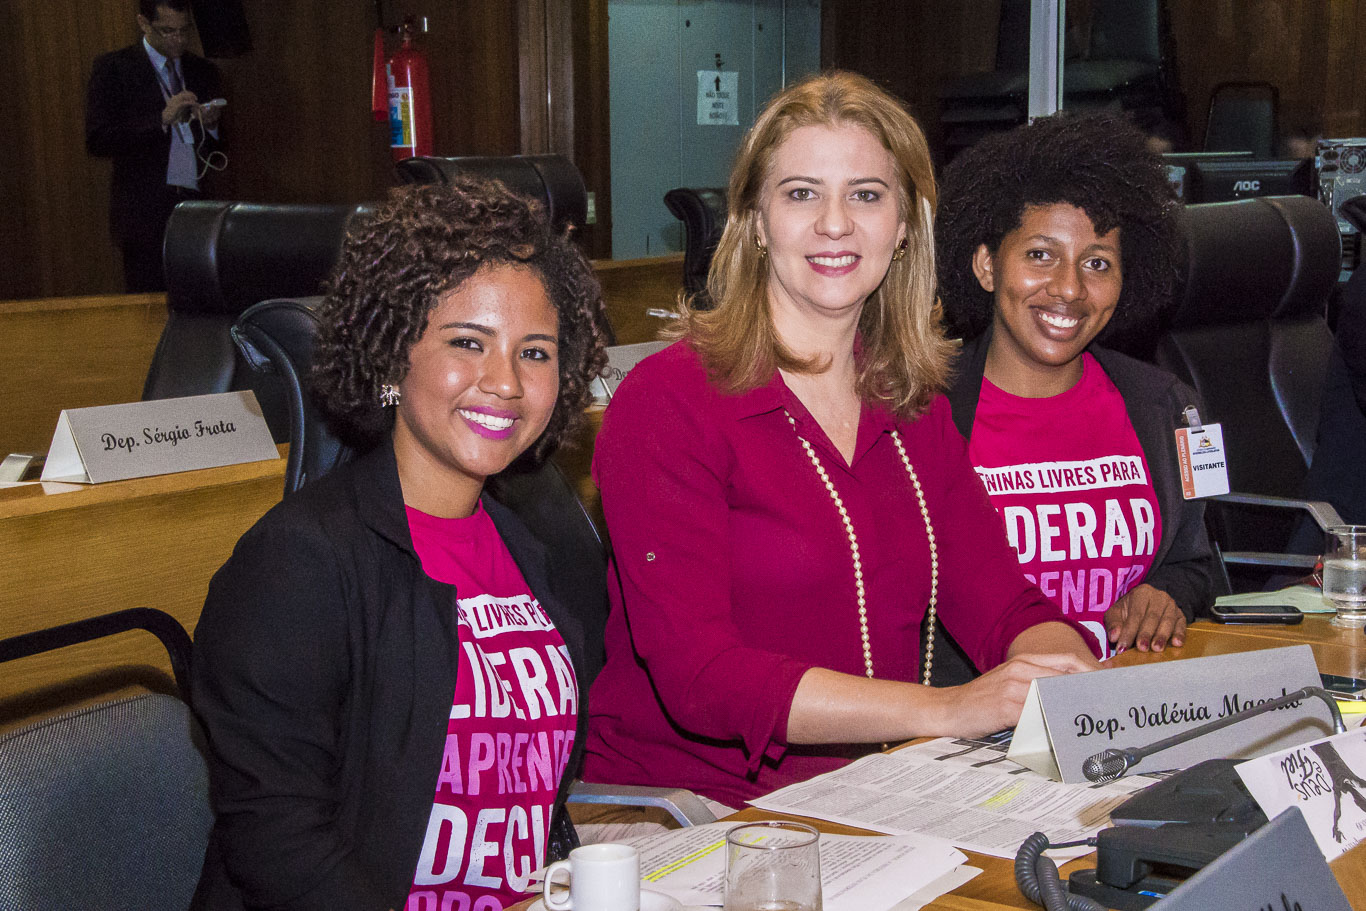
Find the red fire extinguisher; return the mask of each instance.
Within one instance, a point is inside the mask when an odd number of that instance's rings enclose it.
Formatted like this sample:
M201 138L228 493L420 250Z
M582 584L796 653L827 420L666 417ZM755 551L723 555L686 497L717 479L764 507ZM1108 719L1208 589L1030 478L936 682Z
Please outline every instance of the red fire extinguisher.
M401 45L389 59L386 66L388 87L391 152L395 161L415 156L430 156L433 152L431 103L428 62L424 53L414 42L416 28L412 16L406 18L401 28Z

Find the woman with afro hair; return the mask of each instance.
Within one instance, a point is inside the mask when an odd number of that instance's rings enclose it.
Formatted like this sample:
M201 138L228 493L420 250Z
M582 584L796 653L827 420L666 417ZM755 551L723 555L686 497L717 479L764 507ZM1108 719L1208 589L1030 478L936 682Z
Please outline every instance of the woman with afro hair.
M1151 334L1174 291L1182 247L1176 204L1159 158L1145 149L1143 135L1118 116L1058 114L985 140L955 160L944 174L936 233L938 285L949 331L965 339L949 394L955 423L969 442L969 456L1002 518L1026 576L1068 615L1086 625L1106 652L1182 645L1186 624L1211 601L1213 561L1203 525L1203 505L1182 497L1174 432L1187 405L1199 405L1195 392L1161 370L1104 346ZM947 650L935 682L952 685L972 675L966 660L951 662Z
M208 735L215 824L194 907L211 909L501 909L527 897L530 873L574 845L563 802L582 749L586 720L580 684L591 676L589 644L574 608L603 592L580 591L556 571L556 543L537 540L512 511L485 495L485 481L527 452L541 458L572 430L604 361L605 318L599 286L585 258L550 226L541 207L494 182L462 177L448 186L404 187L351 226L320 313L321 329L313 375L317 403L364 454L289 495L245 534L212 582L196 635L193 703Z

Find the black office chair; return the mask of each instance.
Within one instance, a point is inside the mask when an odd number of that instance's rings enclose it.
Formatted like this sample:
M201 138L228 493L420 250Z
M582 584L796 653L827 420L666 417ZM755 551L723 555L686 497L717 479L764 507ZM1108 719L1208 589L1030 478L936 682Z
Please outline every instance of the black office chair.
M509 156L417 157L405 159L396 164L397 175L403 183L416 184L447 183L452 175L466 173L499 180L515 192L542 202L552 223L561 231L567 227L582 229L587 223L587 190L580 172L566 156L555 154Z
M202 736L186 702L172 695L150 694L84 708L0 736L0 907L44 911L92 907L133 911L184 911L194 894L213 822ZM0 641L0 661L19 659L85 641L142 628L155 634L166 645L182 696L187 693L191 640L175 619L159 611L140 607Z
M145 400L253 389L277 443L288 439L287 409L277 389L271 382L263 382L241 361L228 331L242 311L265 298L317 294L321 284L335 265L350 218L364 207L349 205L274 205L194 200L178 205L169 219L164 246L168 318L150 365L142 396Z
M938 93L941 111L940 117L950 158L958 151L967 148L991 132L1008 129L1022 123L1026 120L1030 30L1030 0L1001 0L997 24L997 40L994 69L987 72L968 73L951 78L942 85Z
M1188 207L1183 211L1188 245L1188 269L1168 330L1158 341L1155 360L1198 391L1208 408L1203 420L1222 422L1232 494L1208 505L1207 522L1228 563L1266 565L1268 559L1245 552L1286 553L1296 515L1274 505L1279 498L1297 503L1303 499L1305 477L1313 455L1321 394L1333 341L1326 322L1326 302L1340 270L1340 242L1335 219L1325 205L1306 197L1270 197ZM1287 567L1303 567L1305 560L1286 560ZM1320 521L1332 521L1331 514L1319 512Z
M269 299L258 303L242 313L230 330L231 337L245 362L255 373L272 378L279 387L287 409L289 450L284 479L284 495L292 493L309 480L318 477L351 459L356 453L334 433L309 393L308 376L319 328L316 310L322 297Z
M1305 498L1328 501L1347 523L1366 524L1366 473L1362 473L1362 461L1366 448L1366 269L1359 266L1341 290L1333 347L1326 370L1313 456L1305 481ZM1302 521L1292 545L1294 552L1318 553L1325 541L1321 530L1311 523ZM1366 197L1357 197L1355 201L1366 203Z
M1208 152L1235 151L1251 151L1255 159L1270 159L1275 156L1278 131L1278 91L1275 86L1264 82L1223 82L1212 89L1203 149Z
M711 262L728 219L727 192L725 187L709 188L678 187L669 191L664 195L664 203L671 213L681 221L684 229L685 247L683 278L686 293L695 296L695 306L708 307L711 303L706 291L707 278Z
M567 580L564 591L601 593L571 606L584 627L586 643L597 644L598 652L589 656L590 671L600 668L607 609L607 544L560 469L549 459L537 463L524 459L487 481L487 493L514 511L548 550L550 576ZM315 309L319 298L263 301L242 314L232 334L252 368L275 373L289 391L291 448L285 479L285 495L352 458L356 451L333 431L308 394L308 378L319 324ZM691 791L578 783L570 802L629 804L662 807L684 826L714 821L715 817ZM586 693L592 679L580 681L580 690Z

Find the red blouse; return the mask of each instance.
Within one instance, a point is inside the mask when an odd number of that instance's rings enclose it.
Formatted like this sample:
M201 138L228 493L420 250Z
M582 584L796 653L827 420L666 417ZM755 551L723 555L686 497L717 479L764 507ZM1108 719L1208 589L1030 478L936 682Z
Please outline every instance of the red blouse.
M874 670L878 678L919 681L920 626L929 597L930 565L925 527L912 486L889 432L898 429L925 493L939 552L939 617L981 669L1001 663L1013 639L1027 627L1065 618L1022 574L941 396L914 422L865 405L861 413L853 462L848 466L778 373L766 386L741 395L726 395L708 380L698 355L684 341L638 364L617 391L596 441L594 468L613 546L616 579L606 637L607 661L591 692L585 780L687 787L731 805L839 766L860 751L848 745L788 745L785 726L797 683L815 665L861 676L864 672L852 559L845 526L786 414L815 449L849 513L860 545Z

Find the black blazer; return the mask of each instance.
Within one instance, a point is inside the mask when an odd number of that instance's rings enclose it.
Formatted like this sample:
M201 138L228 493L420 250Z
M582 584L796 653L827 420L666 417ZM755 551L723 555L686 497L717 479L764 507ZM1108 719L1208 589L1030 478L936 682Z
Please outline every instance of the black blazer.
M443 753L459 651L454 587L428 578L413 547L391 444L387 444L290 494L242 537L226 565L215 575L195 635L192 704L209 738L211 782L216 821L194 906L203 909L267 908L294 911L379 911L404 905L428 821ZM570 608L583 596L549 573L548 550L511 511L486 495L482 501L531 589L566 643L581 688L575 744L558 796L547 853L561 857L574 843L563 802L584 750L588 681L583 628Z
M172 135L161 123L161 113L165 105L157 74L141 41L134 45L99 56L94 62L88 87L85 125L86 145L89 154L113 159L110 200L110 222L113 235L120 241L165 228L156 222L155 207L146 206L146 200L165 186ZM218 67L201 57L187 53L181 57L181 70L185 85L202 102L223 95ZM216 149L221 144L207 136L204 152Z

